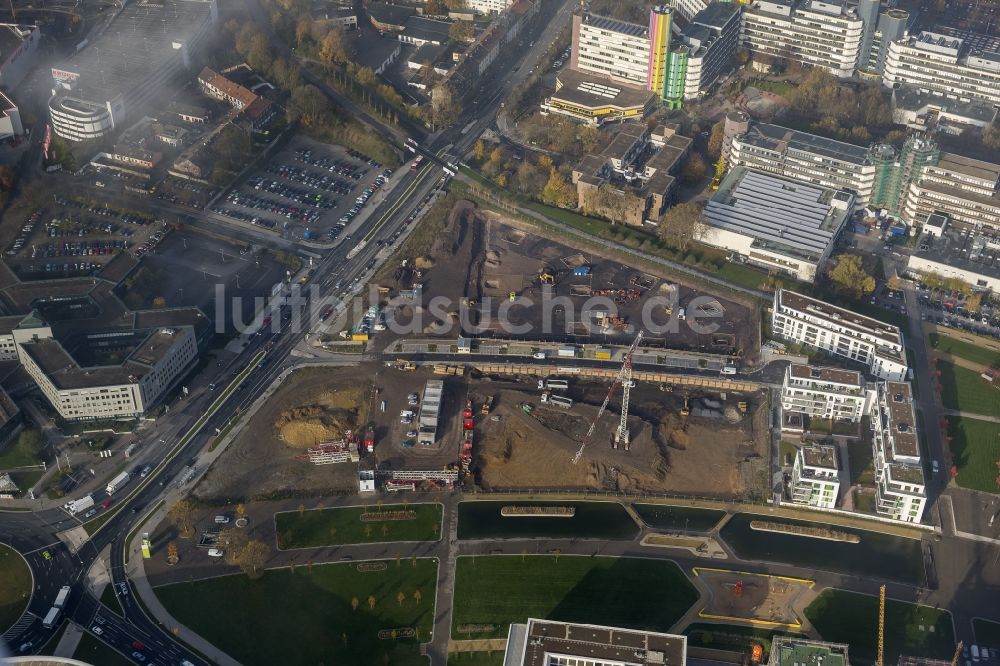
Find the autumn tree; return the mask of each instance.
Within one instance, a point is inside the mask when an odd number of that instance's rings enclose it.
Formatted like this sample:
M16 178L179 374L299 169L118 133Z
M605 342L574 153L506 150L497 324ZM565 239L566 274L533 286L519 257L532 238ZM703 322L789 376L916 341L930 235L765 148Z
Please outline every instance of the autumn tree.
M339 25L334 25L323 37L318 55L320 60L328 64L341 64L348 61L348 56L345 44L345 36L343 27Z
M413 596L414 600L418 605L422 599L422 595L419 589L418 589L414 591Z
M176 564L179 560L178 552L178 548L175 542L171 541L168 545L167 550L167 560L170 565Z
M172 506L168 513L168 517L171 522L178 530L181 538L191 538L195 532L193 521L194 508L191 502L182 498Z
M406 598L406 595L400 590L397 594L397 601L399 606L403 606L402 605Z
M701 183L707 172L707 167L703 158L697 153L691 153L682 165L680 172L680 178L683 184L688 187L694 187Z
M374 610L376 603L376 598L372 595L370 595L367 600L368 605L370 609Z
M475 33L474 28L474 24L470 21L461 20L453 23L449 28L449 38L454 42L463 42L467 43L472 41Z
M328 99L317 87L310 84L307 84L292 90L287 106L287 111L290 121L299 120L306 126L314 126L323 124L324 116L330 112L330 104Z
M704 204L700 202L688 202L672 206L663 217L658 229L659 236L671 246L685 251L692 241L700 236L706 227L702 219Z
M244 545L239 555L239 566L248 577L252 579L259 578L264 572L264 566L270 553L270 549L267 544L259 540L250 540Z
M462 111L460 101L449 84L443 82L431 90L431 121L432 131L452 125L458 119Z
M480 139L474 145L474 155L476 160L481 162L485 159L486 151L486 147L484 141Z
M359 601L358 597L354 596L353 596L351 600L351 604L352 610L356 611L359 605Z
M708 155L714 159L718 159L721 155L724 136L724 120L720 120L713 125L708 140L707 151Z
M557 169L552 168L549 173L549 177L547 182L542 191L542 198L544 202L560 206L569 207L577 204L577 193L574 187L561 175Z
M828 272L828 277L838 290L857 298L874 291L876 284L874 277L865 270L860 256L851 254L842 254Z
M1000 125L994 124L983 130L982 135L982 143L987 147L996 150L1000 150Z
M447 8L441 0L427 0L424 5L424 14L431 16L437 16L447 13Z

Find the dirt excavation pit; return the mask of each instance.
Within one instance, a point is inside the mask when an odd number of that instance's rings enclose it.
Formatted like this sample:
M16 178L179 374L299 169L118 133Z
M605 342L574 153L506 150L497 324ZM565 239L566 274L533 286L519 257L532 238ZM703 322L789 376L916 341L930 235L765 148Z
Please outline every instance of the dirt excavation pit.
M372 365L353 368L308 368L293 373L253 415L195 488L194 495L203 500L223 500L266 498L289 490L310 495L357 489L357 463L317 465L298 458L308 448L329 441L337 440L366 421L370 406L367 399L372 379Z
M470 394L478 405L490 395L494 396L490 418L479 421L474 458L477 482L486 489L553 488L647 492L676 492L723 498L744 497L766 491L764 410L752 409L746 415L740 413L737 405L748 398L730 395L723 405L716 395L708 399L721 410L709 417L681 416L684 397L641 384L633 389L629 420L630 448L611 446L620 421L620 390L615 393L577 464L572 463L608 389L597 383L585 388L580 382L567 394L575 400L570 410L542 404L536 391L503 389L491 394L481 393L482 385L472 387ZM736 422L728 422L721 414L736 415ZM690 404L701 404L696 398Z

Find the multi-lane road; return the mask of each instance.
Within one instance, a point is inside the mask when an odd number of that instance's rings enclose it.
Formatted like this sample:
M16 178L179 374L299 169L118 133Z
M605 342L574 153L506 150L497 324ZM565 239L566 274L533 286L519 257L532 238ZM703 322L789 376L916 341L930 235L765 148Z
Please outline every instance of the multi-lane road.
M227 423L234 413L247 409L294 360L289 355L307 331L280 330L267 330L251 338L236 360L226 368L210 367L196 383L228 385L232 369L249 371L236 375L234 390L223 400L216 391L198 390L145 435L143 447L162 459L149 476L133 482L117 505L117 511L73 553L56 535L80 526L80 520L59 508L5 513L0 525L0 540L13 546L27 558L36 584L26 616L4 636L12 652L37 653L53 636L55 629L42 626L41 619L51 606L61 585L71 585L72 592L64 613L76 623L128 656L140 645L147 662L204 664L204 660L182 645L150 619L133 597L125 572L126 541L131 531L196 460L211 435ZM379 267L381 247L399 232L406 233L406 220L440 184L441 164L464 156L483 129L493 122L502 99L525 76L514 78L516 64L539 58L568 14L569 0L564 1L550 25L536 27L531 48L506 55L490 80L482 80L483 90L495 91L487 99L481 96L454 126L429 136L417 150L429 158L420 170L404 174L395 190L354 233L354 238L329 250L314 267L312 281L324 295L346 300ZM105 562L124 613L124 618L102 606L87 590L83 576L104 552L110 552L110 561ZM385 136L399 142L399 132L384 126L317 80L321 89ZM222 223L215 220L202 220L207 214L203 211L193 215L198 223ZM266 350L263 362L257 362L259 353ZM257 5L251 0L247 3L251 10Z

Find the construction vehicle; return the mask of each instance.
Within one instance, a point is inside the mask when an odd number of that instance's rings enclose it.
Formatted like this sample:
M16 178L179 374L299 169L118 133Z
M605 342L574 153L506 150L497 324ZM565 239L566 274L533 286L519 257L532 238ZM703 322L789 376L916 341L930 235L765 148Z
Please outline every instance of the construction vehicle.
M512 291L508 294L509 301L515 301L517 297L516 292Z
M684 403L684 407L680 411L680 415L683 417L687 417L690 415L690 411L689 398L685 396Z
M531 404L525 403L520 403L520 407L524 413L529 415L533 412L534 408Z
M490 412L494 398L493 396L488 396L484 401L481 408L481 415L488 415Z
M745 401L739 401L737 406L739 411L741 415L746 415L748 411L748 403Z
M374 425L369 425L365 433L363 446L366 453L374 453L375 443L375 432Z
M587 445L592 436L598 422L606 409L615 388L619 384L623 384L623 392L622 415L619 427L615 436L615 448L620 441L624 440L626 450L628 450L628 436L627 423L629 396L629 389L633 383L631 379L632 373L632 358L635 350L641 341L644 333L640 331L627 351L622 367L609 388L608 392L596 416L583 439L581 446L572 459L573 464L577 464L582 456Z
M406 360L397 361L396 366L395 366L397 370L406 371L415 371L417 366L414 362Z
M555 284L555 276L546 269L542 269L539 274L539 280L541 284Z

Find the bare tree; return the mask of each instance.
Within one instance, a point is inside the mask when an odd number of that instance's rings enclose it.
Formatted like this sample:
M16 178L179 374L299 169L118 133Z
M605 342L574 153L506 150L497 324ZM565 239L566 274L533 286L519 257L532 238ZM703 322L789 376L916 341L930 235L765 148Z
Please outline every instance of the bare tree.
M431 124L432 130L449 126L455 122L462 113L461 103L451 86L446 83L442 83L431 90Z
M703 232L706 227L702 220L703 204L696 202L689 202L673 206L664 216L659 228L659 235L672 246L685 251L689 246L692 240L698 238Z
M192 538L195 532L193 524L193 516L194 508L189 500L181 499L171 507L168 513L168 517L173 525L178 529L181 538Z

